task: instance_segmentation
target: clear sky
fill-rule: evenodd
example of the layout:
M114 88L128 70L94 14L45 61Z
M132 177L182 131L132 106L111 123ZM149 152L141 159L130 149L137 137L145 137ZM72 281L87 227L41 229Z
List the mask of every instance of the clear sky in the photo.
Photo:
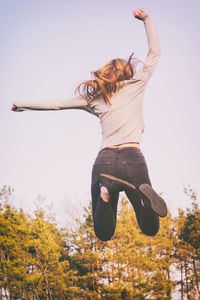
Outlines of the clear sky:
M0 188L6 183L14 188L14 198L17 204L27 210L32 208L32 204L38 195L46 196L47 200L54 203L57 211L61 214L76 208L83 202L87 203L90 198L91 169L100 145L101 135L98 119L84 111L72 110L68 111L34 112L13 113L9 110L14 100L34 100L72 97L75 86L83 80L90 78L90 72L99 68L109 60L118 57L127 58L134 51L136 57L144 61L147 51L147 43L143 23L133 18L132 11L137 8L143 7L151 14L160 38L162 54L158 65L147 87L144 104L145 131L141 148L146 158L152 183L156 190L163 193L171 211L176 214L178 207L186 208L190 202L183 192L183 184L189 184L199 193L200 169L200 143L199 139L200 125L199 117L200 109L199 99L200 79L199 55L200 51L200 20L199 16L200 0L187 1L183 0L169 1L147 0L124 1L108 0L72 0L0 0L0 136L1 140L0 153Z

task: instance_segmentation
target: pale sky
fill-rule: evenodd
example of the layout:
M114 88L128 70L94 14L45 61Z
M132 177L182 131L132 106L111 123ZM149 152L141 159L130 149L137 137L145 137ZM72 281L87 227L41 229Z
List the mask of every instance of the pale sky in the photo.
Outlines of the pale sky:
M190 200L183 194L183 184L190 184L199 194L200 164L199 154L200 150L199 134L200 128L199 114L200 110L199 98L200 76L199 59L200 47L199 20L200 0L187 1L183 0L169 1L147 0L125 1L107 0L70 0L0 0L0 80L1 84L0 95L0 135L1 139L0 156L0 187L6 184L14 188L14 200L17 206L21 206L26 210L32 209L32 204L38 195L46 196L48 202L53 202L58 214L75 207L90 200L91 169L100 145L101 135L98 118L83 111L73 110L66 111L37 112L37 111L17 113L9 111L14 100L34 100L72 97L77 84L86 79L90 79L90 72L101 67L110 59L119 57L126 58L134 51L136 57L144 61L147 51L147 43L143 22L133 18L132 10L142 7L150 13L154 21L160 38L162 54L158 65L148 85L145 95L144 106L145 128L141 149L146 158L152 183L157 192L162 192L172 213L176 215L178 207L184 208L190 205Z

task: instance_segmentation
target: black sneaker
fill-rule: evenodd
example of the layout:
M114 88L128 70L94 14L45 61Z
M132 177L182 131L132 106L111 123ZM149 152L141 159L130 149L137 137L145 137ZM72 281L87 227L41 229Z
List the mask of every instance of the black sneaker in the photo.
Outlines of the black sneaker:
M101 173L100 176L100 182L101 186L105 186L107 189L109 194L114 193L112 192L117 192L124 191L128 189L134 190L135 192L136 188L133 184L132 184L127 181L123 180L111 175Z
M139 190L143 193L142 194L146 196L150 202L151 207L154 212L161 217L165 217L167 214L167 206L165 202L153 189L149 184L144 183L139 186Z

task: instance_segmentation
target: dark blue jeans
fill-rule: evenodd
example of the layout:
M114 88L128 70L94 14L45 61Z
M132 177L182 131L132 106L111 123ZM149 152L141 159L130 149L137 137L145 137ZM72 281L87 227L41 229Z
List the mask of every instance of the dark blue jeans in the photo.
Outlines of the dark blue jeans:
M110 202L104 202L100 196L100 173L106 173L127 181L131 183L136 187L136 191L124 190L135 211L138 224L143 233L150 236L155 235L159 229L159 218L156 213L152 210L150 206L144 206L141 200L142 198L145 203L145 197L139 190L139 186L143 183L151 184L145 159L140 150L136 148L105 148L99 152L97 157L93 166L91 191L92 195L92 207L94 227L95 234L100 240L105 241L110 240L114 234L116 226L117 210L119 192L110 195Z

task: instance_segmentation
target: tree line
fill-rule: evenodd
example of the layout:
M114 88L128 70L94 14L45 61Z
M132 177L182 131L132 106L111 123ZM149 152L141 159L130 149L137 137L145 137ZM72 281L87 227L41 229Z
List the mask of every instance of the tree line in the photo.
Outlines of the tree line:
M9 202L13 190L5 185L0 192L0 299L29 299L33 300L46 299L134 299L138 300L149 299L200 299L200 212L196 193L188 186L184 191L192 201L190 207L185 211L179 208L178 217L174 217L169 213L167 217L161 220L161 227L159 233L154 237L148 237L142 234L138 226L134 212L125 198L121 199L115 236L109 242L102 242L95 237L93 230L91 204L84 208L83 215L75 220L77 224L72 228L60 228L56 223L53 217L42 207L38 207L32 216L25 213L22 209L18 210Z

